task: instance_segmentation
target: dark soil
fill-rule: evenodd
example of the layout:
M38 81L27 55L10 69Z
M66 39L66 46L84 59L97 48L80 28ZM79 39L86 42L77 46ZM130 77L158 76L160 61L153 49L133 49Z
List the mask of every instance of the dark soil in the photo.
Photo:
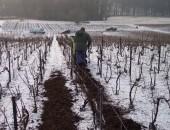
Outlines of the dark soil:
M106 95L105 96L104 91L102 95L103 97L103 109L102 113L105 121L105 123L103 123L103 129L106 130L141 130L141 128L140 124L137 123L130 119L127 119L123 118L123 115L126 113L122 109L116 106L113 106L108 103ZM97 111L96 109L93 101L95 100L95 101L99 106L99 100L98 102L99 96L99 88L104 88L102 85L93 78L87 69L85 69L79 68L77 74L78 75L77 78L78 82L81 83L83 82L85 84L87 91L85 92L88 98L90 104L94 113L97 113ZM81 78L78 77L80 76ZM84 87L83 89L85 90ZM80 81L81 80L83 81Z
M48 101L45 101L44 104L44 112L42 116L42 119L43 123L39 128L39 130L76 130L76 126L74 124L79 121L79 117L76 115L71 111L72 103L72 97L69 90L65 87L66 80L65 79L61 74L60 72L57 72L52 74L50 79L45 82L45 87L46 91L45 96L48 97Z
M50 79L45 82L45 87L46 91L45 95L49 100L44 102L44 112L42 116L42 119L43 123L39 128L39 130L75 130L77 129L75 125L80 119L76 114L71 111L72 104L73 102L72 97L70 93L71 90L68 90L65 86L66 80L62 75L60 72L57 72L52 74ZM126 113L122 109L116 106L114 106L110 105L108 101L106 96L103 91L102 95L103 97L103 107L102 114L105 122L103 122L103 130L141 130L141 126L137 123L130 119L126 119L122 116ZM96 102L98 107L99 103L99 88L104 88L100 83L96 81L86 69L78 69L75 71L78 76L76 81L79 83L82 89L87 96L87 98L92 108L93 113L94 117L94 121L98 126L98 120L99 116L98 111L95 104Z

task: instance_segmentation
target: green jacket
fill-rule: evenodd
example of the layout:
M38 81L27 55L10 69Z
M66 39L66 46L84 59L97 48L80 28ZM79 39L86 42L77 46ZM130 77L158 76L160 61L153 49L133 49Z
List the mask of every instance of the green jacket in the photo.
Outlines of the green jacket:
M87 49L87 47L88 49L91 44L91 38L89 34L85 32L80 30L81 31L77 31L76 33L75 40L75 50L78 51L86 51Z

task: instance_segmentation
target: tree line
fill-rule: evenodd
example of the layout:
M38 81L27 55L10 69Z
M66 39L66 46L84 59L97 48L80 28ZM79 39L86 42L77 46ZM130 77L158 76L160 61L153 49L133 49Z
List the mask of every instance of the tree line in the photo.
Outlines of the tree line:
M110 15L119 16L119 15L122 16L170 16L170 0L111 0L113 5L113 6L111 10Z
M103 5L107 5L106 4L108 0L61 0L0 0L0 15L1 17L12 16L22 18L34 18L39 19L58 20L72 20L76 21L81 20L92 20L101 19L102 16L103 18L103 13L101 12L104 12L105 8L103 8Z
M71 20L75 21L86 20L100 20L104 19L109 16L128 16L126 15L135 16L170 16L170 0L117 0L0 0L0 17L12 17L12 16L20 18L44 19L47 20Z

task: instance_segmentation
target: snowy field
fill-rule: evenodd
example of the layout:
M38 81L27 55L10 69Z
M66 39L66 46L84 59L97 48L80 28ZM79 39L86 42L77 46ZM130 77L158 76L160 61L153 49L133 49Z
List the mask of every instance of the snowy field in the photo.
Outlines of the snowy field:
M44 91L42 87L41 82L38 77L39 73L39 51L45 52L45 46L41 45L33 50L31 46L30 45L26 50L25 46L25 44L21 45L17 42L15 43L11 43L9 42L7 46L4 46L3 42L1 40L1 45L0 52L1 50L0 61L1 61L0 68L0 97L1 95L0 104L0 129L5 128L9 129L9 130L13 129L13 109L12 104L11 97L16 97L15 102L16 100L18 115L18 119L19 127L22 127L20 123L23 123L24 119L25 119L29 116L30 123L28 124L28 128L30 127L33 129L35 129L38 123L42 121L40 119L40 115L42 112L42 101L47 99L45 99L42 95ZM27 49L27 53L26 55L24 54ZM39 87L35 88L37 84ZM31 45L34 46L34 44ZM36 92L36 97L35 95Z
M63 52L55 38L57 37L52 37L53 41L50 40L48 41L51 45L50 50L45 41L41 41L37 43L39 37L35 38L34 43L28 45L25 43L20 46L21 42L11 43L9 41L9 46L3 46L6 44L1 44L0 52L2 52L0 56L1 57L0 62L1 60L0 69L0 98L1 96L0 103L0 129L10 130L14 130L13 117L13 110L11 98L13 96L17 97L16 98L18 121L18 128L22 130L23 122L29 121L26 129L33 130L38 130L38 126L42 123L41 120L41 115L43 112L43 102L48 99L43 96L44 91L44 87L42 83L50 78L50 74L58 70L62 72L66 76L67 82L66 86L71 90L74 97L75 102L72 109L79 116L84 119L76 125L80 130L85 130L88 128L93 128L93 120L91 108L89 106L86 106L86 110L80 113L80 109L83 104L84 99L87 97L82 93L76 93L75 87L72 83L70 77L70 71L67 67L66 61L63 55ZM41 58L45 60L46 64L45 67L40 61L40 50L42 55ZM41 73L40 68L44 66L43 73L44 73L43 80L41 80ZM11 81L9 81L10 77L9 76L9 69L11 73ZM10 59L9 59L8 50L10 51ZM41 39L45 39L42 36ZM9 61L11 63L9 66ZM25 57L27 54L27 58Z
M128 24L170 24L170 18L158 17L111 17L106 21L111 22L113 22L115 24L123 24L121 25Z
M162 98L170 100L170 85L169 81L170 59L170 45L161 46L160 67L160 71L158 74L158 65L159 55L157 46L147 46L143 51L141 46L132 49L132 75L130 80L129 71L130 54L128 46L124 46L120 53L118 47L114 44L110 46L104 46L103 51L103 67L102 78L98 73L98 66L97 64L100 54L97 46L93 46L90 55L90 62L88 66L95 78L105 87L105 91L113 105L117 105L127 109L129 108L129 93L132 86L134 85L134 89L132 91L132 98L134 107L130 113L126 115L127 118L131 118L141 124L147 127L154 117L155 113L157 99ZM51 46L51 50L48 52L46 64L44 72L44 80L38 83L35 83L36 76L39 71L39 49L44 53L46 48L44 44L41 44L41 46L33 51L27 58L28 59L24 61L25 45L19 49L17 46L18 43L12 43L17 45L15 46L11 45L9 48L12 55L10 60L11 62L11 70L12 80L8 86L9 77L8 73L9 65L9 61L6 47L2 44L0 49L2 53L0 55L1 59L0 70L0 95L2 96L0 100L0 129L5 126L8 130L12 129L13 121L11 96L17 96L18 98L17 102L20 112L19 116L22 117L22 113L23 106L27 109L30 114L30 121L28 124L28 128L35 130L41 121L41 116L43 107L42 103L45 99L42 94L44 91L42 83L44 81L49 78L51 72L56 70L61 70L68 79L67 86L68 88L73 90L73 95L75 95L74 88L75 86L71 84L71 80L69 76L69 70L66 65L66 63L62 54L62 48L58 47L58 42L54 38ZM99 35L108 35L121 37L129 35L129 32L141 32L146 31L151 32L155 32L163 34L170 34L170 18L130 17L113 17L115 18L110 18L106 21L95 21L76 23L72 22L52 21L26 20L10 20L0 21L0 36L17 37L36 37L30 33L30 30L36 28L43 28L47 32L43 35L36 35L42 37L58 35L64 31L69 30L74 33L78 29L83 26L92 34ZM161 100L157 117L155 124L157 125L158 130L169 130L170 126L170 107L165 100ZM80 113L80 117L86 119L78 124L77 123L79 130L86 130L87 127L91 128L93 127L92 118L92 112L90 107L88 104L87 109L84 113ZM78 113L85 95L76 95L74 99L80 99L73 106L72 110L77 113ZM39 84L39 95L35 98L29 86ZM114 26L118 30L114 32L107 32L106 29ZM33 112L35 108L34 100L38 108L38 113ZM20 68L19 70L18 67L17 58L19 60ZM144 53L141 56L139 62L139 53ZM141 74L140 81L137 80ZM31 47L26 51L30 52ZM116 90L116 82L118 88ZM142 70L140 69L142 64Z
M49 21L29 20L10 20L2 21L1 20L0 25L2 25L2 30L8 33L13 33L21 35L22 34L26 35L30 34L30 30L37 28L43 28L48 35L52 35L58 33L60 33L64 31L69 30L74 33L76 30L80 29L81 26L85 27L87 31L94 33L95 32L101 32L101 33L105 32L107 28L113 27L117 28L117 31L115 32L109 32L110 35L118 35L123 32L136 31L151 31L165 33L169 33L170 31L170 18L144 17L115 17L111 18L107 18L109 19L105 21L90 21L75 23L75 22L55 21ZM161 25L160 24L165 26L162 27L154 26L144 26L147 25Z
M158 64L157 50L152 51L152 48L145 49L143 57L142 55L140 61L138 65L139 52L143 49L139 46L136 53L133 49L132 66L132 75L131 80L129 74L129 63L130 63L128 47L125 47L120 55L118 48L114 46L104 47L103 54L104 60L102 64L103 65L102 70L102 78L98 74L99 70L98 63L98 58L100 55L97 47L94 47L90 56L90 62L89 67L93 76L105 86L105 91L110 99L112 101L113 105L120 106L123 108L129 109L130 101L129 95L131 89L133 85L135 85L132 91L132 98L134 107L130 113L125 116L128 118L130 118L147 127L148 127L150 122L151 122L155 115L157 99L160 98L164 98L170 101L170 89L169 78L166 77L169 75L169 71L170 63L169 53L167 54L167 58L164 63L164 58L161 58L161 70L159 73L157 72ZM159 108L157 119L155 124L157 125L158 130L169 130L170 124L170 102L166 103L163 99L160 103ZM162 53L161 57L165 57L165 52L169 52L170 45L162 48ZM153 56L152 66L153 64L152 69L150 63ZM142 65L142 70L140 69ZM154 71L155 68L155 73ZM141 78L140 76L141 73Z

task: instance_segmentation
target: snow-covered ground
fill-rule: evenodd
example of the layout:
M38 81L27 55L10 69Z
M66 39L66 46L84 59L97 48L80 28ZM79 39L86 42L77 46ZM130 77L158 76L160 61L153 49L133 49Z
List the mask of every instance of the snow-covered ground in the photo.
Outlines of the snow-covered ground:
M30 93L29 85L34 85L35 81L33 76L34 72L36 73L38 69L39 55L38 51L33 52L33 54L29 56L28 55L28 60L22 60L21 56L19 59L19 63L23 62L22 63L21 67L20 65L20 70L17 69L17 63L15 59L15 55L14 54L20 55L17 49L12 48L11 52L10 50L11 56L11 75L12 79L8 86L7 87L7 83L9 79L7 70L4 71L4 68L8 67L8 58L6 54L5 50L3 50L2 61L0 68L0 82L2 89L2 98L0 101L0 128L2 128L4 123L6 126L8 123L7 129L13 129L13 111L11 97L13 96L17 97L16 104L17 102L18 117L22 116L22 108L24 107L28 110L30 119L30 123L29 123L28 127L35 128L40 121L40 115L42 112L42 102L44 98L41 94L44 91L42 87L40 87L40 95L36 98L38 110L36 114L32 111L34 110L33 97Z
M112 17L108 18L108 20L106 21L116 24L122 24L120 25L129 24L170 24L170 18L166 17L131 17L127 16L123 17L119 16L121 17Z
M1 20L0 21L0 32L2 32L2 26L5 21Z
M0 25L2 25L5 21L6 20L0 20Z
M11 57L12 61L12 80L8 87L7 88L7 83L9 78L8 76L8 72L6 71L3 72L4 68L8 66L8 60L6 60L7 56L5 52L3 53L2 58L2 63L0 66L0 82L2 89L2 99L0 99L0 129L5 128L9 130L13 129L13 111L12 107L11 96L17 96L18 98L16 102L17 104L18 116L20 116L23 105L25 106L29 113L29 120L27 128L31 130L36 130L41 123L41 115L43 112L43 101L48 100L43 95L44 90L44 86L42 85L39 86L39 96L36 97L37 106L38 110L37 113L34 113L34 102L33 97L30 92L29 85L34 85L35 81L35 80L32 74L33 74L37 73L39 65L39 51L37 50L27 58L29 59L25 61L24 60L20 68L20 70L17 69L17 65L15 61L13 61L14 57L13 56ZM93 128L93 118L91 109L89 105L86 106L85 111L80 112L80 109L84 102L84 99L86 99L85 95L84 95L79 89L80 93L76 93L76 89L75 85L70 81L72 81L70 77L70 70L69 70L64 57L63 54L62 50L58 44L57 40L56 42L56 38L55 36L52 43L51 50L47 57L47 62L45 67L44 82L50 78L50 74L53 72L58 71L56 70L61 71L66 78L67 81L66 86L70 89L72 90L72 95L74 96L74 100L76 100L76 101L73 105L72 110L79 116L84 119L77 124L76 124L79 129L80 130L85 130L88 128ZM15 50L14 47L11 53L12 55ZM39 48L43 51L44 47L43 46Z
M157 68L158 64L157 50L153 51L146 49L144 56L141 57L140 65L137 64L138 60L138 54L133 51L132 74L132 81L130 81L129 73L124 73L125 61L125 56L129 57L129 51L125 48L122 53L123 53L121 57L120 53L117 60L117 53L118 49L115 47L104 47L103 57L104 57L102 73L102 79L98 73L98 66L97 68L98 55L97 48L93 46L92 52L90 56L90 63L88 67L90 68L91 72L96 79L101 82L101 84L105 87L105 91L112 102L113 105L117 105L124 108L129 108L130 101L129 100L129 95L130 89L135 81L139 76L141 63L143 63L143 73L137 87L134 88L132 92L132 98L134 98L134 105L135 109L125 116L126 118L130 118L138 122L147 127L148 127L150 122L152 122L153 112L155 112L155 102L158 97L163 97L169 100L170 98L169 83L169 79L166 80L167 71L170 64L170 60L169 55L164 64L163 62L163 58L161 60L161 72L156 74L156 83L155 88L152 92L151 87L154 81L154 73L152 70L150 73L150 59L154 53L155 57L153 63L153 67ZM164 101L160 102L159 110L156 122L158 130L169 130L170 126L170 106ZM116 94L116 81L120 71L122 73L118 81L118 89L119 91L117 96ZM162 56L160 57L164 57L165 52L169 47L162 47ZM129 72L129 58L127 60L127 66L126 68ZM137 52L142 48L138 47ZM111 78L107 84L106 81ZM109 65L112 67L110 71ZM117 65L121 67L117 69ZM150 83L152 79L152 84ZM111 60L107 59L111 58Z
M30 30L37 28L43 28L47 34L51 35L60 33L67 30L71 30L73 33L77 30L81 28L82 26L86 28L86 30L93 33L96 32L105 32L107 28L113 27L117 28L117 31L116 32L112 32L106 33L112 35L117 35L117 33L119 34L123 32L136 31L151 31L165 33L170 33L170 18L149 17L114 17L112 18L108 18L108 20L104 21L92 21L76 23L75 22L55 21L49 21L29 20L11 20L3 21L4 25L3 23L2 29L6 32L10 32L17 33L20 35L23 33L25 33L25 35L30 33ZM156 24L161 24L165 26L157 28L159 27L147 26L147 27L144 25L158 25Z
M105 35L110 35L123 36L128 34L125 32L134 31L151 31L165 33L170 33L169 26L170 22L170 18L128 17L113 17L115 18L110 18L106 21L92 21L85 23L80 23L56 21L23 20L14 20L0 21L1 28L0 26L0 33L10 34L21 36L27 35L34 36L29 34L30 29L38 27L42 28L46 31L46 35L51 35L58 34L64 31L69 29L74 32L84 26L90 33L101 32ZM131 118L140 123L148 127L150 122L152 121L152 113L154 110L154 106L153 98L162 97L169 99L169 95L168 88L169 81L165 80L165 76L167 69L170 64L169 53L168 54L166 62L161 64L161 69L165 70L156 75L156 83L155 90L151 91L150 88L150 77L154 77L153 71L150 76L148 65L153 53L157 56L157 52L152 52L147 48L144 56L142 56L142 62L147 64L143 64L143 75L138 87L133 90L136 91L134 102L135 110L130 112L130 114L126 115L127 118ZM47 100L41 94L37 100L38 109L38 113L32 113L33 109L33 99L30 95L28 87L24 82L26 73L28 74L30 84L34 84L34 80L30 72L30 65L37 70L38 55L35 51L28 59L28 61L24 61L20 71L16 70L17 66L18 65L14 64L14 77L10 85L10 91L6 86L8 79L8 75L7 71L0 73L0 82L2 86L3 90L5 94L0 101L0 106L1 110L5 110L5 114L11 127L13 123L12 114L11 94L17 93L15 89L19 87L20 92L22 92L21 96L26 108L29 110L31 122L27 125L35 130L39 123L41 123L42 105L43 100ZM105 91L112 101L114 105L122 106L128 109L129 105L129 93L131 85L130 80L128 74L121 75L119 84L120 88L119 95L115 95L115 86L118 73L114 63L116 62L116 56L117 52L116 48L105 48L104 52L105 56L105 60L103 64L103 77L107 76L106 75L107 65L106 61L111 51L112 57L112 68L113 74L109 83L106 83L104 79L96 75L97 71L97 54L95 46L90 57L91 61L89 67L94 77L100 81L105 88ZM66 63L62 54L62 49L58 45L57 40L56 42L55 37L52 44L51 50L47 58L47 63L45 71L44 80L48 79L52 71L60 70L68 80L66 86L73 91L74 98L79 100L74 103L72 110L86 120L82 120L78 125L79 130L85 130L89 128L93 127L92 117L92 113L91 109L89 105L87 106L86 111L80 113L79 111L83 101L84 101L85 95L81 94L76 95L75 86L72 84L69 72L70 71L67 67ZM170 110L167 104L163 100L160 104L158 116L156 123L158 126L159 130L169 130L170 126ZM133 83L139 74L140 68L136 61L138 56L136 54L134 57L132 71L132 81ZM6 54L4 57L3 61L0 67L0 72L8 65ZM145 26L144 24L167 24L166 26L160 27ZM0 127L6 121L2 112L0 112ZM110 27L116 27L118 30L115 32L105 32L105 30ZM124 57L119 56L121 63L120 65L123 69L124 63ZM19 109L21 109L21 103L19 99L17 102ZM157 67L157 59L155 59L153 67ZM41 86L40 92L44 92L43 86ZM166 47L163 52L164 52L170 48ZM127 53L128 51L124 51Z
M67 81L66 86L68 89L72 90L71 93L73 96L73 100L77 101L75 102L74 103L72 109L73 113L74 111L79 116L84 120L82 120L77 124L76 125L79 130L87 130L89 128L94 128L93 119L93 114L90 106L89 105L89 104L86 106L85 111L80 111L80 109L84 103L84 100L87 98L83 92L82 93L80 87L78 87L78 89L79 93L76 92L76 86L74 85L70 76L70 70L67 65L65 58L63 55L62 48L60 48L60 47L57 41L56 42L56 37L54 37L53 43L51 48L51 52L50 52L48 61L46 66L46 70L45 79L47 80L52 72L59 71L65 76Z

